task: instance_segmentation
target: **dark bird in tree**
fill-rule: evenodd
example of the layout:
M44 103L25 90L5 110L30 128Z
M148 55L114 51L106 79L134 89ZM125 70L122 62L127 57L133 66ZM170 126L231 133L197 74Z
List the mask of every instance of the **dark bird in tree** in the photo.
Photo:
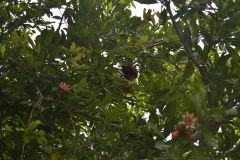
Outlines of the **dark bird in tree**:
M138 72L136 68L137 67L131 66L124 66L122 67L122 71L123 73L125 78L131 81L132 81L137 78L138 74Z

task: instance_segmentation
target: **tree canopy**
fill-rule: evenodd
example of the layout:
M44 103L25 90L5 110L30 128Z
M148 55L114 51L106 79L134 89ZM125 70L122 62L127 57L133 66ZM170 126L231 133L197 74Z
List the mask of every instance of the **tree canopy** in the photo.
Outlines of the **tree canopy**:
M130 7L135 5L132 0L8 0L0 2L0 159L13 160L63 159L96 160L184 160L235 160L240 158L240 147L239 143L240 131L240 71L240 0L136 0L144 4L154 4L160 7L160 11L144 10L143 18L131 15ZM54 10L60 10L62 14L58 15L54 14Z

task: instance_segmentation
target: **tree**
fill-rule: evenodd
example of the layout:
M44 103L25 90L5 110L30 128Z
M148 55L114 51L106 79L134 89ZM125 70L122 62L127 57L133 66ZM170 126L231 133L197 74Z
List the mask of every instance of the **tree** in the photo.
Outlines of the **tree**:
M232 0L190 0L171 0L149 1L137 0L141 3L154 3L161 8L160 12L145 12L144 19L131 15L130 6L135 4L130 0L74 0L70 1L62 0L47 1L49 0L27 1L8 0L0 2L0 19L1 23L0 38L1 55L0 62L0 141L1 159L106 159L117 160L150 159L167 159L171 160L186 159L238 159L239 155L240 93L239 70L240 30L240 1ZM53 14L53 8L63 11L61 16ZM55 21L47 21L44 16L51 17Z

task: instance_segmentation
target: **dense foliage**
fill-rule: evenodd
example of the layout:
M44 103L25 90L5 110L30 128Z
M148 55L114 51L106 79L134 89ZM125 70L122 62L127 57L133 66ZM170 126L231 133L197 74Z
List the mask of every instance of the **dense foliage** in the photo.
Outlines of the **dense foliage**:
M161 8L160 12L144 10L143 19L131 15L130 6L134 6L133 1L129 0L24 0L2 0L0 4L0 159L15 160L52 159L113 160L170 159L168 160L188 159L201 160L238 159L240 155L239 139L240 135L240 107L240 53L240 0L163 0L159 1L151 0L138 0L138 2L148 4L154 3ZM190 124L186 133L186 122L192 121L196 124ZM62 15L54 15L53 10L60 10Z

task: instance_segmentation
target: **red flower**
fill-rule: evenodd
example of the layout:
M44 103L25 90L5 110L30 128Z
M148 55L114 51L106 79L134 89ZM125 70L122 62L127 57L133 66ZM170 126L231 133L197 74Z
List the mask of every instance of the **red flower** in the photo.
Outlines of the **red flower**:
M174 139L178 137L179 135L184 136L191 139L192 137L192 133L188 132L182 131L177 130L177 131L172 132L172 139Z
M180 131L176 131L172 132L172 139L176 138L180 135Z
M65 83L60 83L59 88L60 86L60 93L64 93L64 92L69 90L71 88Z

